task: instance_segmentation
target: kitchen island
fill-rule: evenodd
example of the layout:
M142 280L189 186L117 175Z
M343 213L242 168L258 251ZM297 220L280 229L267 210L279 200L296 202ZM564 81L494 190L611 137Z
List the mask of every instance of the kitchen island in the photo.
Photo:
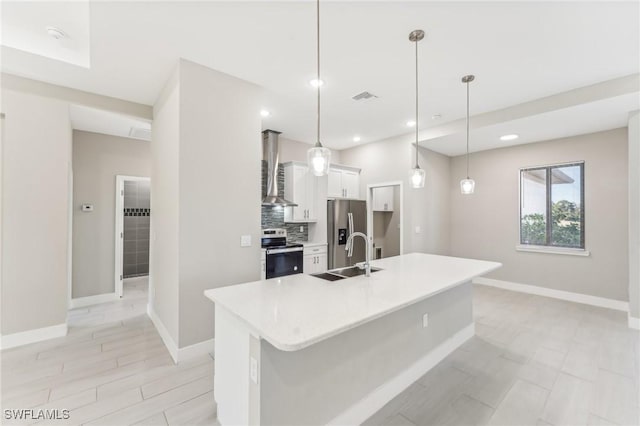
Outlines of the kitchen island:
M360 276L330 282L313 276L301 274L208 290L204 294L215 303L215 365L214 392L218 408L218 419L222 425L255 424L272 425L359 424L425 373L474 334L471 279L501 267L500 263L415 253L373 261L372 266L383 269L368 276Z

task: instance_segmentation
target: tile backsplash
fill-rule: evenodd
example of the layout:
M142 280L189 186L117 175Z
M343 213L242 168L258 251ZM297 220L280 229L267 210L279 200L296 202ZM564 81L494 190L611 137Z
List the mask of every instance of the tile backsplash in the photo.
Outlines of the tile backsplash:
M304 223L284 223L284 208L277 206L262 206L261 215L261 225L262 229L269 228L283 228L287 230L288 238L291 241L308 241L308 224ZM278 195L284 198L284 169L282 165L279 165L278 174ZM267 162L262 160L262 196L266 196L267 168ZM299 231L302 226L303 231Z

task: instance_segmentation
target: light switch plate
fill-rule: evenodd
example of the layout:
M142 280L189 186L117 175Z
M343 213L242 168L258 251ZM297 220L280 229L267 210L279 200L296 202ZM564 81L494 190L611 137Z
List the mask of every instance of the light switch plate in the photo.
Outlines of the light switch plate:
M427 328L428 326L428 313L425 313L423 316L423 328Z
M417 234L421 233L421 228L420 226L416 226L415 229L415 233Z
M252 240L251 235L244 235L242 236L241 237L241 241L240 243L241 247L250 247L252 244Z

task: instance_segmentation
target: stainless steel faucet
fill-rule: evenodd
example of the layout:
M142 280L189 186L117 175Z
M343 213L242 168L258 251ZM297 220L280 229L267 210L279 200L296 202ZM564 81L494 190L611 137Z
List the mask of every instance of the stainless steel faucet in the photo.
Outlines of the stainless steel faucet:
M353 241L355 237L361 237L365 240L366 250L366 260L364 266L366 276L370 277L371 270L371 266L370 264L371 260L371 256L370 247L367 235L361 232L352 232L349 236L346 243L345 250L348 251L348 257L351 257L353 252Z

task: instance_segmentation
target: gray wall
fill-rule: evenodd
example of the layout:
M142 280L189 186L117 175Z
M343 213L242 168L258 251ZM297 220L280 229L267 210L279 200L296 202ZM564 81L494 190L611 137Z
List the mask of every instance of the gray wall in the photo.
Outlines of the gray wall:
M403 241L405 253L420 252L446 255L449 251L450 194L449 190L450 158L420 147L420 165L426 172L426 183L424 189L412 189L408 184L408 172L415 164L415 153L413 145L409 143L400 143L395 140L386 140L355 147L341 151L341 162L348 165L362 168L361 179L361 197L365 199L367 184L397 181L404 181L404 220ZM420 227L420 233L416 233L416 227Z
M630 316L636 318L640 318L640 112L636 111L630 115L628 127L628 149L629 153L628 157L629 175L629 290Z
M277 349L264 340L261 341L260 362L260 425L318 425L325 424L381 385L399 374L453 335L472 323L472 289L470 283L466 283L368 323L298 351L284 352ZM429 326L423 329L422 320L424 313L429 313Z
M76 298L110 293L114 293L115 247L115 205L116 175L150 176L150 143L146 141L88 132L73 130L73 228L72 297ZM94 212L81 212L81 204L93 204Z
M451 255L502 262L504 266L487 277L496 279L619 300L628 301L627 152L627 133L625 128L609 131L475 153L470 156L470 176L476 180L475 194L468 196L460 195L459 182L465 175L465 156L453 157L450 184L452 220L451 225ZM550 164L585 160L585 230L586 248L592 256L584 257L541 253L519 252L514 249L519 242L519 169L526 166Z
M69 246L71 182L72 134L69 116L69 105L75 103L144 118L151 118L151 107L22 78L2 73L2 112L5 113L2 166L2 304L1 331L3 335L60 324L66 322L68 287L71 279Z
M382 248L382 257L392 257L400 254L400 231L399 227L401 214L400 203L400 193L399 186L394 186L393 199L393 211L389 212L373 212L373 241L376 248Z

